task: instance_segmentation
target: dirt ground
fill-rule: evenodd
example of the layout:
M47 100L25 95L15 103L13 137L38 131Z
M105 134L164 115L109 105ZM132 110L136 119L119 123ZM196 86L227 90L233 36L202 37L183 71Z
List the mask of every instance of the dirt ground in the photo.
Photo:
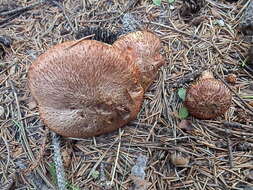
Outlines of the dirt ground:
M56 179L57 175L53 158L53 153L51 133L40 120L37 107L31 97L27 84L27 72L34 59L53 45L65 41L74 39L79 30L88 26L101 26L116 32L122 28L122 16L128 12L135 17L143 28L153 31L161 38L163 45L163 54L167 63L160 69L156 79L147 92L140 112L136 120L124 127L112 133L93 138L81 139L62 138L60 148L64 164L67 188L72 190L125 189L139 189L133 186L134 181L131 177L131 169L136 163L136 159L142 155L147 157L144 183L149 184L148 189L156 190L187 189L197 190L204 189L253 189L253 161L252 157L253 139L253 72L245 67L248 50L251 44L238 28L240 21L247 4L251 1L240 0L235 2L213 0L197 1L191 0L186 4L180 0L176 0L171 4L164 0L159 7L150 0L129 1L119 0L65 0L44 1L19 14L2 14L5 8L5 12L32 5L40 1L30 0L0 0L0 35L11 37L12 43L10 47L6 47L2 44L0 50L0 113L0 189L52 189L57 187ZM178 110L184 105L177 92L179 88L187 88L191 83L202 71L207 69L211 70L217 78L228 86L233 96L232 104L226 114L212 120L200 120L190 116L183 123L178 114ZM187 161L183 167L176 167L172 162L173 155ZM190 14L182 10L190 4L192 8ZM235 82L227 79L231 73L236 78Z

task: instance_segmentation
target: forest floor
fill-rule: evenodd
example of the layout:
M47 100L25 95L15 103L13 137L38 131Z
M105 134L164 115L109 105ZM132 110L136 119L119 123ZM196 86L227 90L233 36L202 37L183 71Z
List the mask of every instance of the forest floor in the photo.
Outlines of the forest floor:
M96 190L101 189L134 189L133 183L137 183L131 176L131 171L138 157L146 156L145 181L140 181L149 185L148 189L153 190L188 189L196 190L205 189L253 189L253 161L252 157L253 141L253 72L245 67L248 50L251 44L239 29L239 24L248 1L241 0L234 2L210 0L200 1L191 0L191 12L183 11L190 4L185 4L180 0L176 0L170 4L166 1L162 2L160 6L156 5L150 0L129 1L119 0L65 0L43 1L27 10L15 13L3 14L5 12L32 5L39 1L34 0L14 1L2 0L0 7L0 34L11 38L12 43L10 47L5 47L3 40L0 51L0 189L48 189L56 187L56 174L50 131L41 122L36 105L32 99L27 84L27 72L34 59L53 45L69 40L73 40L80 29L92 26L100 26L117 32L122 26L121 17L127 13L133 15L144 29L152 31L161 38L166 64L160 69L156 79L147 92L140 112L136 120L124 127L112 133L93 138L81 139L62 138L60 148L63 158L66 180L68 189ZM217 79L228 85L233 96L231 108L224 115L212 120L200 120L190 116L183 120L178 113L183 104L177 93L180 88L187 88L199 75L203 71L208 69L212 71ZM173 158L185 160L185 165L181 167L176 167ZM233 76L233 81L227 78Z

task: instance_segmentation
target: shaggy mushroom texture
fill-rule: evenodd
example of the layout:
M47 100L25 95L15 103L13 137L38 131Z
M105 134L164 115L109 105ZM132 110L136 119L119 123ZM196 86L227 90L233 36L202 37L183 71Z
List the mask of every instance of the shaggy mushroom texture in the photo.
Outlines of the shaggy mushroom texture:
M135 62L139 68L141 73L141 81L142 87L146 90L154 80L157 74L158 69L165 63L164 59L160 53L161 45L160 39L157 36L150 32L146 31L136 31L138 32L133 32L128 34L121 37L116 41L114 42L113 46L115 46L124 51L129 50L127 51L131 51L134 56L135 60Z
M139 78L140 74L138 68L131 57L131 55L126 54L114 47L97 41L86 40L78 43L74 42L66 42L55 46L44 53L33 63L29 70L28 76L30 89L33 96L39 104L40 115L46 126L63 136L70 137L88 137L110 132L124 125L128 122L136 117L141 105L144 91L139 82Z
M203 119L212 119L217 117L225 113L229 108L231 104L232 100L232 96L228 88L220 81L214 78L212 74L209 72L204 72L198 81L193 84L188 88L185 101L185 105L190 113L192 115L198 118Z
M160 40L153 34L149 32L134 32L122 37L112 45L107 44L93 40L70 41L54 46L43 54L33 63L29 70L28 75L29 85L32 95L38 103L40 115L46 126L62 136L71 137L88 137L95 136L113 131L123 126L136 117L140 109L142 103L144 92L155 77L158 69L164 62L163 58L160 54Z

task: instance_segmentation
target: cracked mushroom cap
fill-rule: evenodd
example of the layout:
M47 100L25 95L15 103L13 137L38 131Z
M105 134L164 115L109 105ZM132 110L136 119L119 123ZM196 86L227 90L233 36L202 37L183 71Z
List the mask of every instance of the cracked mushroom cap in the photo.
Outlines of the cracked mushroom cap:
M158 69L166 62L160 53L161 46L161 42L159 38L157 36L150 32L146 31L136 31L138 32L134 32L121 36L117 41L113 42L115 43L112 45L117 47L123 51L130 50L130 51L135 59L135 62L138 66L140 70L141 74L141 83L145 91L154 80L157 74Z
M139 82L140 72L130 56L116 48L98 41L88 40L78 42L74 41L66 42L53 47L37 58L30 68L28 74L29 85L32 95L38 103L40 115L43 121L47 127L59 134L66 137L89 137L111 132L121 127L137 116L142 102L144 91Z
M184 103L188 110L190 114L200 119L213 119L225 113L229 108L232 102L232 96L229 89L220 81L214 78L211 72L203 72L203 73L199 80L193 84L189 87L186 94L186 98Z

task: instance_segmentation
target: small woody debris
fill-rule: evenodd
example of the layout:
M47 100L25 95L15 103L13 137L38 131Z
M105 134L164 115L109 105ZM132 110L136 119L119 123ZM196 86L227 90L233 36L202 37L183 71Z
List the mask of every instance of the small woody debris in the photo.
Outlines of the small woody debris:
M136 162L136 163L132 168L131 172L131 176L130 176L134 184L132 188L130 189L135 190L147 190L151 184L151 183L146 180L145 179L145 172L147 161L147 157L143 155L140 154L137 159Z

